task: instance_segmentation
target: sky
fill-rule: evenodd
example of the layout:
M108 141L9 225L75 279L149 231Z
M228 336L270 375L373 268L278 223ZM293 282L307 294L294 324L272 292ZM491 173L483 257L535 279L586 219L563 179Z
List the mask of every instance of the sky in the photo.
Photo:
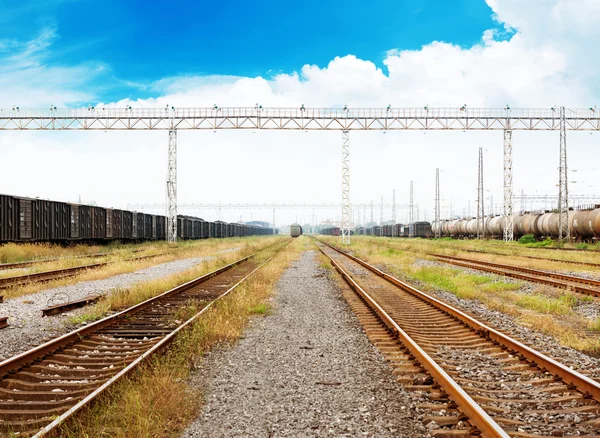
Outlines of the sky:
M587 108L599 103L598 74L600 63L594 42L600 34L600 2L593 0L409 0L379 0L374 7L357 0L304 1L293 9L272 1L188 2L117 1L57 0L15 2L0 0L0 108L109 106L158 107L238 106L331 107L420 107L425 105L447 107L550 107L556 105ZM180 132L178 138L178 198L180 203L338 203L341 198L341 134L336 132ZM129 204L164 204L167 151L167 132L4 132L0 132L0 193L73 201L123 208ZM351 203L375 203L374 217L378 220L381 195L388 204L395 188L398 221L406 221L409 183L413 180L420 219L432 219L436 167L441 169L442 216L475 214L478 147L484 148L486 210L493 198L495 213L500 213L502 196L502 132L351 132ZM559 133L514 132L514 193L551 194L557 193ZM572 195L595 195L599 180L595 166L599 162L598 133L569 133L569 163ZM340 211L310 209L278 212L277 224L339 218ZM221 210L222 220L271 220L271 210ZM216 220L217 211L179 210L185 213Z

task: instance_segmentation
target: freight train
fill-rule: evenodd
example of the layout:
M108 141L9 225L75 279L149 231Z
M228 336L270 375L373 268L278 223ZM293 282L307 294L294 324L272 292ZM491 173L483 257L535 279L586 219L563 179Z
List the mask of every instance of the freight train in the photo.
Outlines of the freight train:
M415 237L428 238L432 236L432 228L430 223L425 221L421 221L411 224L401 224L366 227L358 227L355 234L364 235L370 235L388 237Z
M51 242L94 241L99 242L122 241L160 240L166 239L166 217L162 216L116 209L5 195L0 195L0 243L9 242ZM201 218L179 215L177 221L178 239L190 239L215 238L275 234L272 228L218 221L214 222L205 221Z
M298 224L295 223L295 224L290 225L290 233L291 237L298 237L303 234L302 226Z
M533 235L536 239L557 238L559 233L559 213L553 212L543 212L539 213L527 213L513 216L513 233L515 238L527 235ZM596 207L569 212L569 221L572 239L582 241L596 241L600 236L600 205ZM442 221L439 225L442 237L472 237L477 235L477 218ZM504 222L504 216L485 217L484 224L485 236L496 238L503 238ZM434 234L438 225L434 223L433 228Z

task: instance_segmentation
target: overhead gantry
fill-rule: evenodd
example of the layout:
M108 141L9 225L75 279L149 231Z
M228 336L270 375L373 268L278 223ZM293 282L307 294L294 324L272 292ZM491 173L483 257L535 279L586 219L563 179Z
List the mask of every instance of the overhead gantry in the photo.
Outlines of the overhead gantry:
M465 131L470 130L504 130L504 240L512 240L513 205L512 186L512 132L516 130L537 131L560 131L559 187L560 240L569 238L567 160L566 131L600 131L600 116L596 108L583 109L557 108L469 108L465 105L459 108L431 108L427 106L420 108L313 108L264 108L260 106L221 108L215 105L207 108L141 108L93 107L74 109L31 109L15 107L0 110L0 130L165 130L169 132L167 192L167 205L168 241L175 241L177 233L177 153L177 130L237 130L342 131L342 239L344 243L350 243L350 176L349 157L350 131L427 130Z

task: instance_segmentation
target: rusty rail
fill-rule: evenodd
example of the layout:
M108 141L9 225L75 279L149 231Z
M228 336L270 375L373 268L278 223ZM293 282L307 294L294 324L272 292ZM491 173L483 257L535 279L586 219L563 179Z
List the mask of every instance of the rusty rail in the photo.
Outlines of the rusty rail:
M74 309L83 307L92 304L96 303L104 295L93 295L84 298L46 307L47 308L42 309L43 316L50 316L55 315Z
M335 268L354 291L362 297L369 307L373 309L389 329L393 331L425 370L429 373L458 406L459 410L469 417L469 421L486 437L501 437L506 438L510 437L458 384L455 380L444 371L392 318L364 289L359 286L333 258L323 251ZM347 255L333 247L326 245L335 250Z
M543 372L548 372L555 382L562 382L566 388L577 390L585 400L592 399L597 403L600 399L600 384L594 380L543 354L503 333L488 326L459 310L435 298L372 266L366 262L358 258L324 242L320 242L328 247L348 258L405 292L449 316L469 328L480 337L496 345L510 353L515 357L525 361Z
M84 271L88 270L95 269L109 265L111 262L103 262L93 264L43 272L12 277L2 278L0 280L0 290L32 283L36 283L47 282L60 279L72 277ZM126 261L137 261L161 256L165 254L156 254L154 255L141 256L123 260Z
M561 263L580 265L585 266L600 267L600 263L586 262L567 260L534 256L519 254L508 254L499 252L478 250L470 249L459 249L459 251L484 254L491 255L496 255L508 257L513 257L526 258L536 260L547 261Z
M8 317L0 317L0 329L2 329L8 327Z
M64 335L0 363L0 399L13 398L14 410L0 410L0 426L20 428L26 433L35 433L36 438L45 435L95 399L108 388L121 379L152 355L162 350L184 329L195 321L218 300L230 293L273 258L268 259L260 265L250 262L256 255L277 245L277 252L284 247L279 242L250 255L115 314ZM203 307L196 314L183 323L172 319L173 312L178 308L189 304L190 299L199 300ZM7 388L19 388L18 392L11 392L6 396ZM226 281L220 277L225 273L229 276ZM211 291L204 290L212 283ZM223 293L223 285L229 286Z
M428 254L439 259L444 262L458 266L470 268L523 280L540 283L562 288L567 288L579 293L600 297L600 281L586 278L540 270L533 269L516 266L451 256L436 254ZM580 286L581 283L593 287Z

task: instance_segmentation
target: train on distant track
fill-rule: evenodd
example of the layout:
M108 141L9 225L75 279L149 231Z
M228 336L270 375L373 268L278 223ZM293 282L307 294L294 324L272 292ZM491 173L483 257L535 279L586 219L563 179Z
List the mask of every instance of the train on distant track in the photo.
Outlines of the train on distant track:
M532 235L538 239L550 238L554 239L558 237L559 231L559 213L553 212L542 212L538 213L527 213L513 216L513 234L515 238L527 235ZM572 239L580 241L596 241L600 236L600 205L592 208L569 211L569 221ZM441 237L472 237L477 235L477 218L459 219L439 222ZM505 223L503 215L484 218L484 235L494 238L502 238ZM433 224L433 231L435 235L437 224Z
M6 195L0 195L0 243L11 242L55 242L88 241L100 242L123 241L161 240L166 238L166 216L93 206ZM272 228L218 221L212 222L190 216L179 215L177 221L177 237L182 240L189 239L218 238L257 235L268 235L278 233Z
M290 236L294 238L297 237L298 237L303 234L302 226L299 224L295 223L295 224L290 225Z
M415 237L428 238L432 237L432 228L430 222L420 221L413 224L401 224L367 227L359 227L355 230L351 230L351 235L368 235L390 237ZM319 234L339 236L340 234L340 227L327 227L322 229Z
M439 224L426 222L418 222L406 225L401 224L367 227L358 227L352 234L381 236L388 237L411 237L429 238L435 236L438 225L441 237L470 238L477 236L477 219L472 217L467 219L442 220ZM558 237L559 213L553 212L541 212L513 215L513 237L519 238L525 235L532 235L539 240L547 238L555 239ZM584 209L569 211L569 221L572 239L579 241L597 241L600 237L600 205ZM504 228L504 216L489 216L484 219L484 235L490 238L502 239ZM340 227L329 227L321 230L321 234L340 236Z

